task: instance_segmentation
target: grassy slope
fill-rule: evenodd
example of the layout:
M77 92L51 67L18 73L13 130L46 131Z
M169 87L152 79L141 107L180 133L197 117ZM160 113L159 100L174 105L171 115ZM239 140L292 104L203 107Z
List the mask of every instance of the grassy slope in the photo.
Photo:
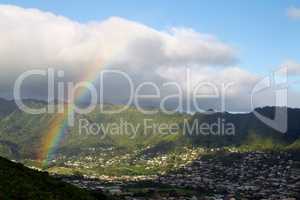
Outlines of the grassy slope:
M145 136L144 129L144 119L149 119L149 123L170 124L174 123L181 124L184 118L187 118L191 116L180 114L175 114L169 115L158 112L157 114L151 115L146 115L133 108L131 108L119 114L107 114L101 113L99 109L92 112L87 115L76 115L76 119L75 126L68 129L68 132L62 142L61 141L59 152L69 155L75 155L89 153L91 152L86 149L93 147L116 147L122 152L131 152L142 147L155 146L167 143L172 145L168 145L168 147L173 148L178 142L181 143L185 142L185 138L180 134L160 134L150 128ZM41 139L47 132L50 123L55 116L50 114L34 115L28 114L15 110L0 119L0 155L11 159L26 158L30 158L34 159L41 147ZM83 119L81 118L88 119L92 123L103 124L105 125L113 123L119 124L121 119L135 126L141 125L135 137L130 137L133 135L109 135L104 138L99 135L92 136L94 135L79 134L79 119ZM107 109L118 109L118 106L107 106Z
M120 123L120 119L129 122L135 126L142 124L136 137L131 138L132 135L109 135L103 139L100 135L95 136L89 135L79 135L78 124L78 120L75 124L75 127L69 129L65 139L61 143L59 151L65 154L77 155L81 153L89 153L86 149L93 147L99 147L112 146L120 149L120 152L124 152L151 146L154 151L165 147L172 148L175 146L183 146L177 144L186 144L187 137L183 137L181 133L173 135L167 134L159 134L155 131L148 131L146 135L144 133L144 119L152 120L153 123L165 124L177 123L182 125L184 119L188 119L192 116L181 114L176 114L168 115L159 112L153 115L145 115L133 107L118 114L107 114L101 113L99 109L87 115L81 116L77 115L76 120L83 118L87 119L92 123L94 122L98 124ZM21 158L31 158L39 152L41 147L41 139L48 129L49 123L54 116L50 114L38 115L30 115L13 109L10 102L0 102L0 155L13 159L16 157L15 152L16 150ZM207 146L211 147L216 146L245 145L256 146L254 145L271 147L278 142L285 141L282 134L279 134L268 128L260 122L251 114L230 114L228 113L224 115L228 122L233 122L236 126L236 135L232 136L198 136L189 138L191 142L197 145ZM290 110L291 115L290 122L291 132L299 133L296 130L300 130L298 120L299 110ZM198 119L202 122L214 122L220 114L206 115L198 113L192 117L191 121ZM113 109L118 109L120 106L112 105L106 105L104 110ZM288 140L281 145L291 144L294 140ZM40 106L40 102L29 102L35 106ZM262 137L250 137L252 132ZM267 115L272 112L265 108ZM295 142L294 146L300 146ZM13 147L15 151L11 151Z

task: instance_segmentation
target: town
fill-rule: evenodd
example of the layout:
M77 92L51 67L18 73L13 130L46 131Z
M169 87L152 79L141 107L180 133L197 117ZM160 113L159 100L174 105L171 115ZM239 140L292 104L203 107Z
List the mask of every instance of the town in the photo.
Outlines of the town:
M54 175L64 181L85 189L104 192L120 199L132 200L161 199L183 199L198 200L245 199L295 200L300 198L300 162L296 154L285 152L262 152L258 151L252 152L225 152L221 151L208 154L204 156L200 156L187 164L164 173L146 176L123 176L119 177L103 176L76 176Z

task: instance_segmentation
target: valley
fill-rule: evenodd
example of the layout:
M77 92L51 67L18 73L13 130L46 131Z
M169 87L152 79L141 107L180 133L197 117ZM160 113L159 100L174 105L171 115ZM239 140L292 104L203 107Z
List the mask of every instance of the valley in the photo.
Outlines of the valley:
M59 135L60 141L45 149L42 142L49 131L46 127L51 127L57 116L50 114L32 115L21 112L11 105L8 110L2 109L0 124L0 155L20 163L34 170L47 172L53 177L82 189L92 192L102 192L113 198L122 199L198 199L222 199L226 198L247 199L253 192L257 193L257 199L263 196L270 199L299 198L299 144L299 123L295 121L289 124L289 128L285 134L281 134L258 121L252 113L237 114L225 113L197 113L193 115L178 113L170 115L159 112L154 115L144 115L132 107L125 112L113 115L95 112L85 115L75 115L75 126L63 128ZM126 134L117 132L121 130L113 126L96 134L85 127L85 132L80 131L79 121L83 119L90 124L95 123L105 125L121 122L129 124L133 127L138 125L142 128L134 132L130 129ZM192 126L196 123L217 126L220 119L224 122L233 124L235 131L235 135L213 134L199 134L200 126ZM289 109L289 116L300 116L300 111L296 109ZM267 115L272 115L272 109L267 107L258 110ZM159 125L152 129L144 123L145 119ZM46 103L30 100L29 104L38 107ZM120 105L105 105L110 109L118 109ZM5 107L8 102L3 101L0 107ZM187 127L190 134L183 134ZM37 154L43 150L46 154ZM263 185L258 186L263 179Z

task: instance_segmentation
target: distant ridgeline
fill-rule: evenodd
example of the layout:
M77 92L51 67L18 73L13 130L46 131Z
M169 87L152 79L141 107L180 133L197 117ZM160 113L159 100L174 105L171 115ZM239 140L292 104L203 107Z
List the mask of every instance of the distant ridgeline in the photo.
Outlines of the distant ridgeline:
M140 112L136 108L132 107L130 109L118 114L105 114L98 111L94 111L89 114L83 115L76 115L75 120L75 126L67 128L67 134L58 142L59 146L55 151L66 155L76 155L79 153L89 153L90 148L114 147L123 151L125 150L129 151L142 147L151 147L156 150L168 151L168 148L176 148L177 146L192 145L190 144L208 147L216 147L236 145L237 146L246 146L268 147L283 146L291 148L300 148L300 109L288 109L288 129L286 133L281 133L273 129L262 122L257 118L253 112L249 113L238 113L240 114L214 112L206 113L197 113L193 115L178 113L169 115L159 112L153 115L146 115ZM11 159L36 158L37 154L42 151L41 142L55 116L51 114L32 115L20 111L13 101L0 99L0 155L7 157ZM95 123L105 125L112 123L119 123L120 119L135 126L142 125L135 134L130 133L129 135L120 134L110 135L97 135L81 133L78 126L77 126L81 117L90 123ZM157 134L156 130L147 130L145 135L144 119L149 119L154 123L167 124L174 123L178 124L180 128L174 131L175 134ZM271 118L274 116L274 107L265 107L256 109L258 113ZM32 107L37 107L44 106L47 102L32 100L24 101ZM113 109L119 105L104 105Z
M239 145L249 144L262 140L274 142L274 144L289 145L295 142L300 137L300 109L287 108L287 130L283 133L280 132L267 125L257 118L253 112L247 113L238 113L234 114L225 112L225 113L216 112L208 114L202 113L197 113L193 115L190 121L189 127L186 128L186 132L191 141L196 144L201 144L208 147L218 146ZM256 112L268 118L274 119L275 107L264 107L255 109ZM201 128L201 124L209 124L211 127L202 126ZM197 130L193 129L197 123L199 124ZM207 135L205 131L211 128ZM199 131L199 127L203 131ZM282 107L277 109L283 109ZM278 123L284 123L283 121ZM192 129L192 132L188 131Z

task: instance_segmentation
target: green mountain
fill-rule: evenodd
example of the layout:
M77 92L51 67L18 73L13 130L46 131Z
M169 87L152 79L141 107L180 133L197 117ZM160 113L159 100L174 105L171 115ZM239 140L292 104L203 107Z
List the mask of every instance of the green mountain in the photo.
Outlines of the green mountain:
M100 112L98 108L94 111L88 114L75 116L75 126L67 129L59 144L56 154L67 156L82 156L94 154L101 155L103 148L113 148L115 153L123 154L130 153L142 150L138 155L149 154L164 153L172 151L179 148L192 145L208 147L237 146L260 144L255 146L262 146L266 145L262 141L269 141L268 144L279 144L283 146L288 146L295 143L294 147L298 146L296 142L300 135L300 109L288 109L288 131L285 133L280 133L269 127L256 118L253 112L233 114L234 113L198 113L191 115L179 113L171 114L166 114L159 111L155 114L151 115L147 115L140 112L135 108L131 107L125 111L117 114L107 114ZM30 115L19 110L13 101L0 99L0 155L4 156L11 159L36 159L38 154L42 149L42 140L49 130L49 126L56 116L52 114ZM82 133L79 129L80 120L85 119L90 124L94 123L106 127L113 124L121 124L124 122L130 123L137 131L130 130L125 133L121 130L110 127L108 134L104 134L103 130L94 134ZM200 124L214 125L213 132L217 127L221 133L228 122L234 125L234 135L197 134L197 128L187 132L187 127L192 127L195 120ZM274 114L274 107L257 108L256 111L271 118ZM36 107L45 106L47 102L32 100L24 101L31 106ZM160 131L156 126L163 124L171 125L177 124L178 128ZM121 108L117 105L104 105L105 110L112 110ZM155 127L146 128L150 124ZM147 119L149 124L144 124Z
M98 111L98 109L86 115L75 115L75 127L68 127L60 143L56 153L60 153L69 156L83 154L90 154L92 149L96 149L112 148L123 153L127 152L131 152L137 149L146 148L154 151L158 151L162 148L155 148L163 145L168 144L167 150L176 146L181 143L185 143L186 139L179 133L180 129L175 130L171 133L165 130L162 135L154 126L162 124L176 124L180 125L185 118L189 118L190 116L178 113L170 115L159 112L153 115L147 115L139 112L136 108L132 107L127 110L118 114L105 114ZM23 158L33 159L37 158L37 154L42 150L42 140L49 130L51 123L55 118L55 114L49 114L33 115L20 111L16 106L8 111L3 112L0 121L0 155L13 159L25 159ZM109 134L105 134L101 131L96 134L87 133L79 130L80 120L84 120L91 124L103 125ZM122 130L124 132L114 131L113 124L122 124L122 122L131 124L135 129L133 132L130 128L126 133L123 128ZM25 102L33 106L43 106L44 102L29 100ZM0 111L9 104L14 104L10 101L3 100L0 106ZM117 109L121 106L115 105L105 105L103 109ZM148 124L154 127L146 128L145 120L147 120Z
M300 134L300 109L295 109L287 108L287 114L288 122L287 127L288 127L286 132L282 133L270 127L258 119L253 112L247 113L242 113L234 114L225 112L225 113L216 112L208 114L202 113L197 113L190 119L189 124L190 129L194 123L205 124L209 124L210 127L213 127L211 132L216 134L201 134L201 127L192 129L187 135L191 142L198 145L202 145L208 147L217 147L234 145L238 146L251 143L261 143L262 140L271 141L275 144L287 145L291 144L299 138ZM274 118L275 107L265 107L256 109L258 113L271 119ZM234 127L234 134L226 134L225 129L232 126Z
M93 196L86 191L83 190L69 184L62 182L51 177L45 172L39 172L25 167L21 164L15 163L1 157L0 158L0 199L5 200L20 199L29 200L71 200L75 199L82 200L88 200L105 199L106 197L99 193L98 196Z

